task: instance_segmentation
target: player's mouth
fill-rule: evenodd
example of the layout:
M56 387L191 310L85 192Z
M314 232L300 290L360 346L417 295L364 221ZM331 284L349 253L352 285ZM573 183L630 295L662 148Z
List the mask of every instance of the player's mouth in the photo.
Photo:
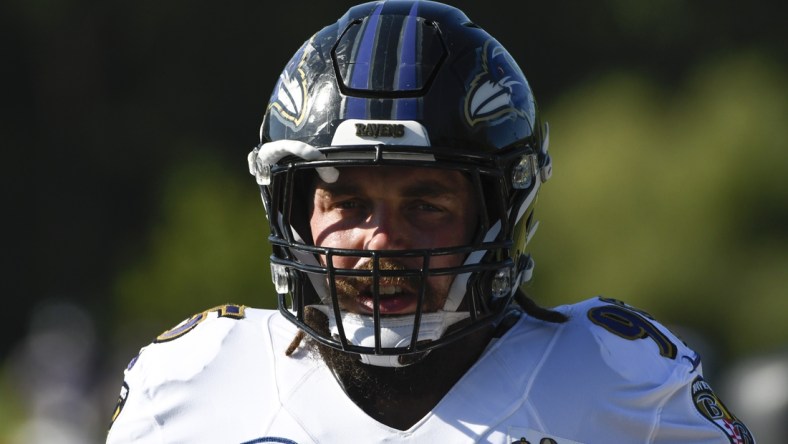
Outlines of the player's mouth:
M418 292L412 287L408 285L399 285L395 283L380 282L379 287L379 302L378 304L381 315L397 315L415 313L418 302ZM372 314L374 310L374 293L372 285L368 285L358 288L358 293L355 298L356 305L360 312L366 314Z

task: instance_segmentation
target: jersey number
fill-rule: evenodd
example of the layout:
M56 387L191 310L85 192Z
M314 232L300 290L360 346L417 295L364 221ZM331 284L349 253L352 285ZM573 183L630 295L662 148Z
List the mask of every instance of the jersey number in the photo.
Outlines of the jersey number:
M668 358L675 359L677 354L677 347L669 338L644 316L623 305L608 305L604 306L596 307L588 311L588 318L594 323L604 328L608 331L628 340L644 339L648 338L654 341L658 347L661 355Z
M245 315L245 306L232 304L224 304L226 305L217 306L203 312L196 314L180 323L175 327L159 335L154 342L158 343L170 341L179 338L193 329L207 318L211 312L217 312L218 317L225 317L235 319L242 319Z

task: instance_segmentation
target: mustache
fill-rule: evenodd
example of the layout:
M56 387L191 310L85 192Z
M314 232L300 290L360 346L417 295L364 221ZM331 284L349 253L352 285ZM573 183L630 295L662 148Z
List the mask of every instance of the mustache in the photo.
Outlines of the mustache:
M373 284L373 276L342 276L335 279L337 289L347 294L356 294L360 293L362 289L370 288ZM398 286L416 292L422 283L422 277L410 275L399 275L395 276L381 276L378 278L379 286ZM388 260L380 260L377 269L381 271L403 271L410 270L399 262ZM355 268L356 270L371 271L375 269L373 261L368 261Z

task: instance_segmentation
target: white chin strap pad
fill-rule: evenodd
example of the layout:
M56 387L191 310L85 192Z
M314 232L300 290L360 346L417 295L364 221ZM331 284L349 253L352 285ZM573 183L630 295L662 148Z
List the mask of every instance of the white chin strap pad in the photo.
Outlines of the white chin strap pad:
M381 348L406 347L410 345L414 326L414 315L404 315L381 318ZM373 317L369 315L364 315L342 312L342 325L348 341L353 345L368 347L375 347L375 329ZM434 341L440 338L449 326L468 317L469 313L457 312L438 311L438 312L422 314L418 341ZM361 360L364 364L386 367L404 367L399 361L398 355L378 355L360 354ZM333 310L328 305L313 305L312 307L319 310L327 316L329 321L329 329L333 337L338 338L339 334L337 323Z

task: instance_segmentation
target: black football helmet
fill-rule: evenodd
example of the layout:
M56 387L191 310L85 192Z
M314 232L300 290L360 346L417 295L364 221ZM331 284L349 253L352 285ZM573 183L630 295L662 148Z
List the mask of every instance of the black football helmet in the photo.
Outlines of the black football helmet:
M454 7L431 1L386 1L370 2L351 8L335 23L323 28L302 45L286 66L273 90L260 130L260 143L249 156L250 171L258 180L270 227L271 267L281 313L320 343L358 355L364 363L396 367L408 361L400 356L421 354L502 319L521 284L530 279L534 263L525 248L536 227L533 210L539 188L551 175L551 162L547 152L547 125L542 126L531 87L516 62L498 41ZM396 250L355 250L315 246L308 228L311 177L317 174L328 183L347 166L375 167L383 165L411 166L460 170L472 182L481 209L476 237L470 244L438 249ZM404 316L382 316L378 307L380 278L398 275L418 276L455 275L445 307L438 313L421 313ZM374 282L375 312L367 317L341 311L332 279L343 276L363 276ZM320 262L319 257L346 256L370 258L372 270L341 269ZM422 257L422 268L395 271L380 269L381 258ZM430 269L431 256L461 253L467 259L460 267ZM331 322L328 334L305 323L305 313L311 307L321 310Z

